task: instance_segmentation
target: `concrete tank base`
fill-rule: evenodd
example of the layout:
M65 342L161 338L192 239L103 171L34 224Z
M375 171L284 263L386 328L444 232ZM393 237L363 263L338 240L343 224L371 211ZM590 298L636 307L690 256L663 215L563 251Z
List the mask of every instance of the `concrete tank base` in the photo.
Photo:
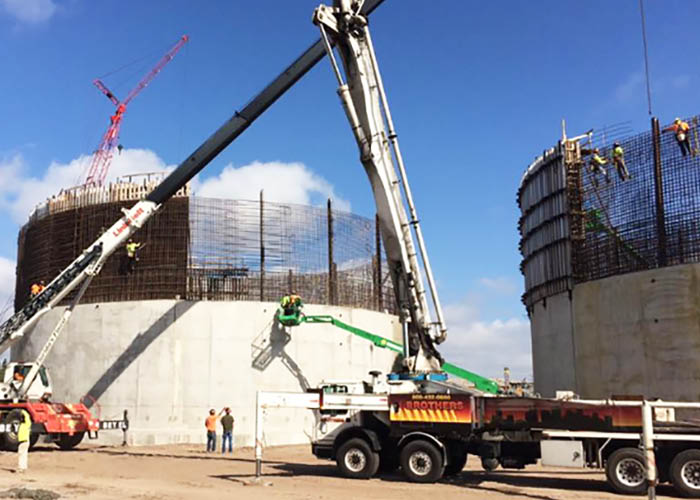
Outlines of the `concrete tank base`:
M370 370L390 371L396 357L393 352L375 347L369 342L330 325L307 324L284 331L273 319L277 304L254 302L196 302L167 300L79 305L46 362L52 376L54 400L69 403L83 400L92 404L93 411L103 419L118 418L128 409L131 426L127 436L130 444L204 443L206 439L204 425L208 410L229 406L235 419L234 440L236 446L254 446L256 390L300 392L328 379L366 379ZM396 316L365 310L341 307L306 305L305 314L328 314L359 328L401 342L401 329ZM274 410L266 418L265 445L306 443L313 426L313 413L307 410ZM55 309L42 318L31 335L12 349L12 360L33 360L63 312L63 307ZM100 442L107 444L122 443L121 431L100 432Z
M556 390L573 390L584 398L598 398L621 394L643 395L648 398L700 401L700 264L687 264L615 276L576 285L572 293L562 293L536 303L531 316L535 389L544 396L552 396Z

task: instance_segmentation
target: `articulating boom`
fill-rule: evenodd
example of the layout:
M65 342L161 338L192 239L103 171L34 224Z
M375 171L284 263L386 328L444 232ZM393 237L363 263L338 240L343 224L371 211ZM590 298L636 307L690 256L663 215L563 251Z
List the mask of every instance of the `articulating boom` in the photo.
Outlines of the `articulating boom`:
M319 27L339 85L338 93L360 150L360 158L371 183L389 267L404 328L407 368L412 371L439 371L443 361L433 344L446 340L446 329L426 250L391 117L365 16L361 12L362 1L334 0L334 7L319 6L314 13L313 21ZM415 232L431 292L437 319L437 323L432 323L412 233L411 226ZM334 58L331 41L335 44L342 59L346 83ZM406 210L407 204L410 212L410 220Z

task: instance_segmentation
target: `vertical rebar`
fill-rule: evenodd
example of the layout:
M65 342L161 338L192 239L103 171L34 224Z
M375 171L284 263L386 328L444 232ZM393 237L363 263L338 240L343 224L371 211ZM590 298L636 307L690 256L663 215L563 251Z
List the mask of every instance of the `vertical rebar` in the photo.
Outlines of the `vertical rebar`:
M656 225L658 245L657 254L658 262L658 266L662 267L666 265L667 259L667 244L666 239L665 216L664 198L663 189L663 177L661 157L660 130L658 119L653 116L651 120L652 130L652 135L654 167L655 198L656 204Z
M259 199L259 227L260 249L260 289L259 298L260 302L264 302L264 291L265 269L265 257L264 234L264 207L263 190L260 190Z
M327 213L328 235L328 294L329 304L336 305L335 286L333 244L334 240L333 225L332 202L330 197L327 202Z

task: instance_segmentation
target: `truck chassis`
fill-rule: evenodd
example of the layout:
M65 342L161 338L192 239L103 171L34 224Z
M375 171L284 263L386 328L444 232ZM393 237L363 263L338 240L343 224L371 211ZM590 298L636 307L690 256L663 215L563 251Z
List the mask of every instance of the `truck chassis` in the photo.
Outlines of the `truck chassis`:
M597 468L604 469L608 483L615 492L626 494L644 494L649 486L647 459L642 448L643 420L642 402L569 400L492 396L451 392L427 392L423 389L412 393L386 394L341 394L320 390L302 394L259 392L256 419L256 473L261 474L264 412L269 408L308 408L318 413L318 422L312 443L312 453L318 458L335 460L340 474L348 478L364 479L399 469L408 481L429 483L462 472L469 454L480 458L483 468L490 471L499 468L521 469L540 460L545 465ZM686 497L700 497L700 425L668 418L658 411L653 423L653 461L658 472L658 482L670 482L679 494ZM663 403L663 407L694 406L686 403Z

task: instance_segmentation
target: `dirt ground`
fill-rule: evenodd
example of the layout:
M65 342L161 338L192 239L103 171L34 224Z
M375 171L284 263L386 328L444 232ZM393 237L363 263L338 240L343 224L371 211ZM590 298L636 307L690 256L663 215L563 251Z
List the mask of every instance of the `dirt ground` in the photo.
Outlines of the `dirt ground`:
M266 448L262 482L254 483L255 464L253 450L249 448L237 449L232 455L206 454L199 446L185 445L122 448L82 445L75 450L64 452L49 446L39 446L29 454L29 472L23 475L15 474L16 454L0 453L0 498L10 488L41 489L60 494L61 498L118 499L211 499L234 498L238 500L283 499L395 499L406 500L407 496L429 498L502 499L615 499L628 498L610 492L600 472L546 468L532 466L522 471L496 471L488 474L481 469L477 460L470 460L462 474L433 485L407 483L396 473L365 481L344 479L338 476L333 462L317 460L306 445ZM672 498L673 490L666 485L658 488L659 498Z

